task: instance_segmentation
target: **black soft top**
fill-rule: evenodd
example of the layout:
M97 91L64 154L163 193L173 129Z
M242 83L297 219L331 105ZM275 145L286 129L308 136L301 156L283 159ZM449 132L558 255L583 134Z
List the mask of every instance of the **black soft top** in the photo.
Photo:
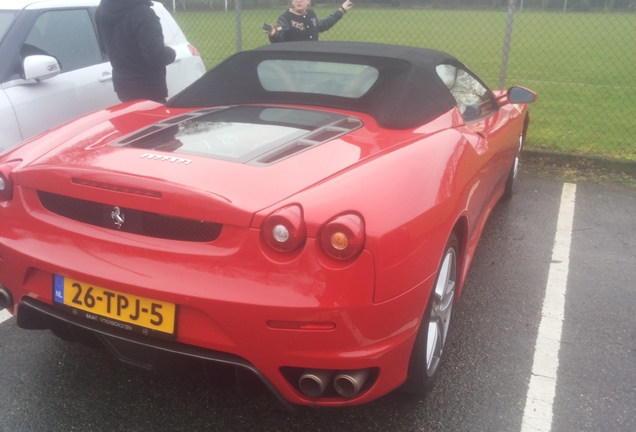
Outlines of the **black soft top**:
M380 126L391 129L409 129L424 124L456 106L455 100L434 69L440 64L463 66L455 57L440 51L419 48L359 42L325 42L310 41L271 44L249 51L240 52L226 59L168 102L169 107L186 108L241 104L296 104L349 110L366 113L374 117ZM365 94L357 98L349 98L330 95L289 92L274 92L265 90L259 81L257 67L263 60L299 60L368 65L376 68L379 72L377 81Z

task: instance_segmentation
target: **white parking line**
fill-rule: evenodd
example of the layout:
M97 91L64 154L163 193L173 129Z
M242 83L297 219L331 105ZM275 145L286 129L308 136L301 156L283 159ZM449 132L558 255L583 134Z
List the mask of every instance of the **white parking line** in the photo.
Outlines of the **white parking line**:
M0 323L1 323L11 318L12 317L11 313L4 309L0 310Z
M535 347L531 379L529 385L521 428L521 432L549 432L551 428L558 366L558 356L560 345L562 326L564 318L565 297L569 267L569 260L576 191L576 185L565 183L563 187L551 262L542 311L542 315Z

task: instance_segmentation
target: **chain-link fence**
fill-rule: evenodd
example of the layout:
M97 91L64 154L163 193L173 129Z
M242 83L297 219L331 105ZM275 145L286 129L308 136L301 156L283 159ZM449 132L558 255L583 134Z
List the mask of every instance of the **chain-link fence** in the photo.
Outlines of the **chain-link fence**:
M532 123L527 142L528 149L601 157L636 163L636 0L354 0L355 5L334 28L320 35L320 40L345 40L375 42L433 48L451 53L467 64L493 88L503 88L514 84L528 87L538 92L538 100L531 108ZM200 51L208 68L213 67L225 58L238 51L252 49L270 42L261 29L262 22L274 24L290 4L290 0L164 0L164 4L173 14L192 44ZM314 0L312 6L319 18L325 18L341 4Z

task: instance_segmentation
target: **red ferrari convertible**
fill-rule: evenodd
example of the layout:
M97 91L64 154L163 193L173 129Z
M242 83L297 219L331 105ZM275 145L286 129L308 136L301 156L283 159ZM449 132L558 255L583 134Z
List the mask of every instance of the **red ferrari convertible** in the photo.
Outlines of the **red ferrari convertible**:
M164 105L144 100L123 104L89 115L49 131L0 155L0 308L10 309L22 329L49 329L62 339L105 347L123 361L152 369L182 358L225 376L228 369L257 377L286 405L340 406L367 403L405 384L419 394L430 388L440 368L452 314L487 217L499 199L513 196L520 156L529 122L527 106L537 95L521 86L493 92L465 65L449 54L428 49L349 42L300 42L270 45L233 55Z

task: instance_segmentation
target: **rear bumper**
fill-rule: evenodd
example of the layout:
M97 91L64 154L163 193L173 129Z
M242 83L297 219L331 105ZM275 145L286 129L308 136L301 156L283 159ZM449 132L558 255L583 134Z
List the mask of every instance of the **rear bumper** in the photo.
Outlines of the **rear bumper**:
M17 323L19 327L26 329L46 329L65 323L69 325L68 332L74 336L75 341L86 342L84 338L89 337L83 330L92 332L97 339L118 358L124 362L148 369L152 369L162 363L162 354L164 359L174 355L181 356L195 360L212 362L216 364L237 367L254 374L277 398L287 409L294 410L294 406L287 401L270 381L248 361L238 356L226 353L179 343L147 338L128 333L121 333L89 320L85 320L65 313L51 306L26 296L18 305Z
M382 396L402 384L406 378L410 354L419 320L414 320L407 330L396 337L388 338L374 345L362 340L357 346L346 349L333 348L334 343L322 344L319 340L325 341L325 335L312 332L271 330L263 332L252 332L250 339L257 345L262 341L269 342L268 353L258 349L246 350L253 362L236 354L188 344L177 341L172 342L128 332L69 314L50 305L25 295L14 309L19 327L26 329L51 329L57 335L66 339L87 343L87 337L97 340L121 361L151 370L171 371L175 369L166 367L173 357L181 357L180 361L169 366L181 367L183 359L199 362L205 370L223 368L233 368L257 377L288 410L295 410L295 405L338 406L363 404ZM367 386L355 398L342 398L332 393L327 397L310 398L298 389L298 374L289 373L290 367L298 370L313 369L329 369L335 371L346 371L362 369L373 370ZM314 350L298 350L300 340L309 341L314 340ZM60 336L60 325L69 326L63 330ZM234 369L229 374L234 375Z

